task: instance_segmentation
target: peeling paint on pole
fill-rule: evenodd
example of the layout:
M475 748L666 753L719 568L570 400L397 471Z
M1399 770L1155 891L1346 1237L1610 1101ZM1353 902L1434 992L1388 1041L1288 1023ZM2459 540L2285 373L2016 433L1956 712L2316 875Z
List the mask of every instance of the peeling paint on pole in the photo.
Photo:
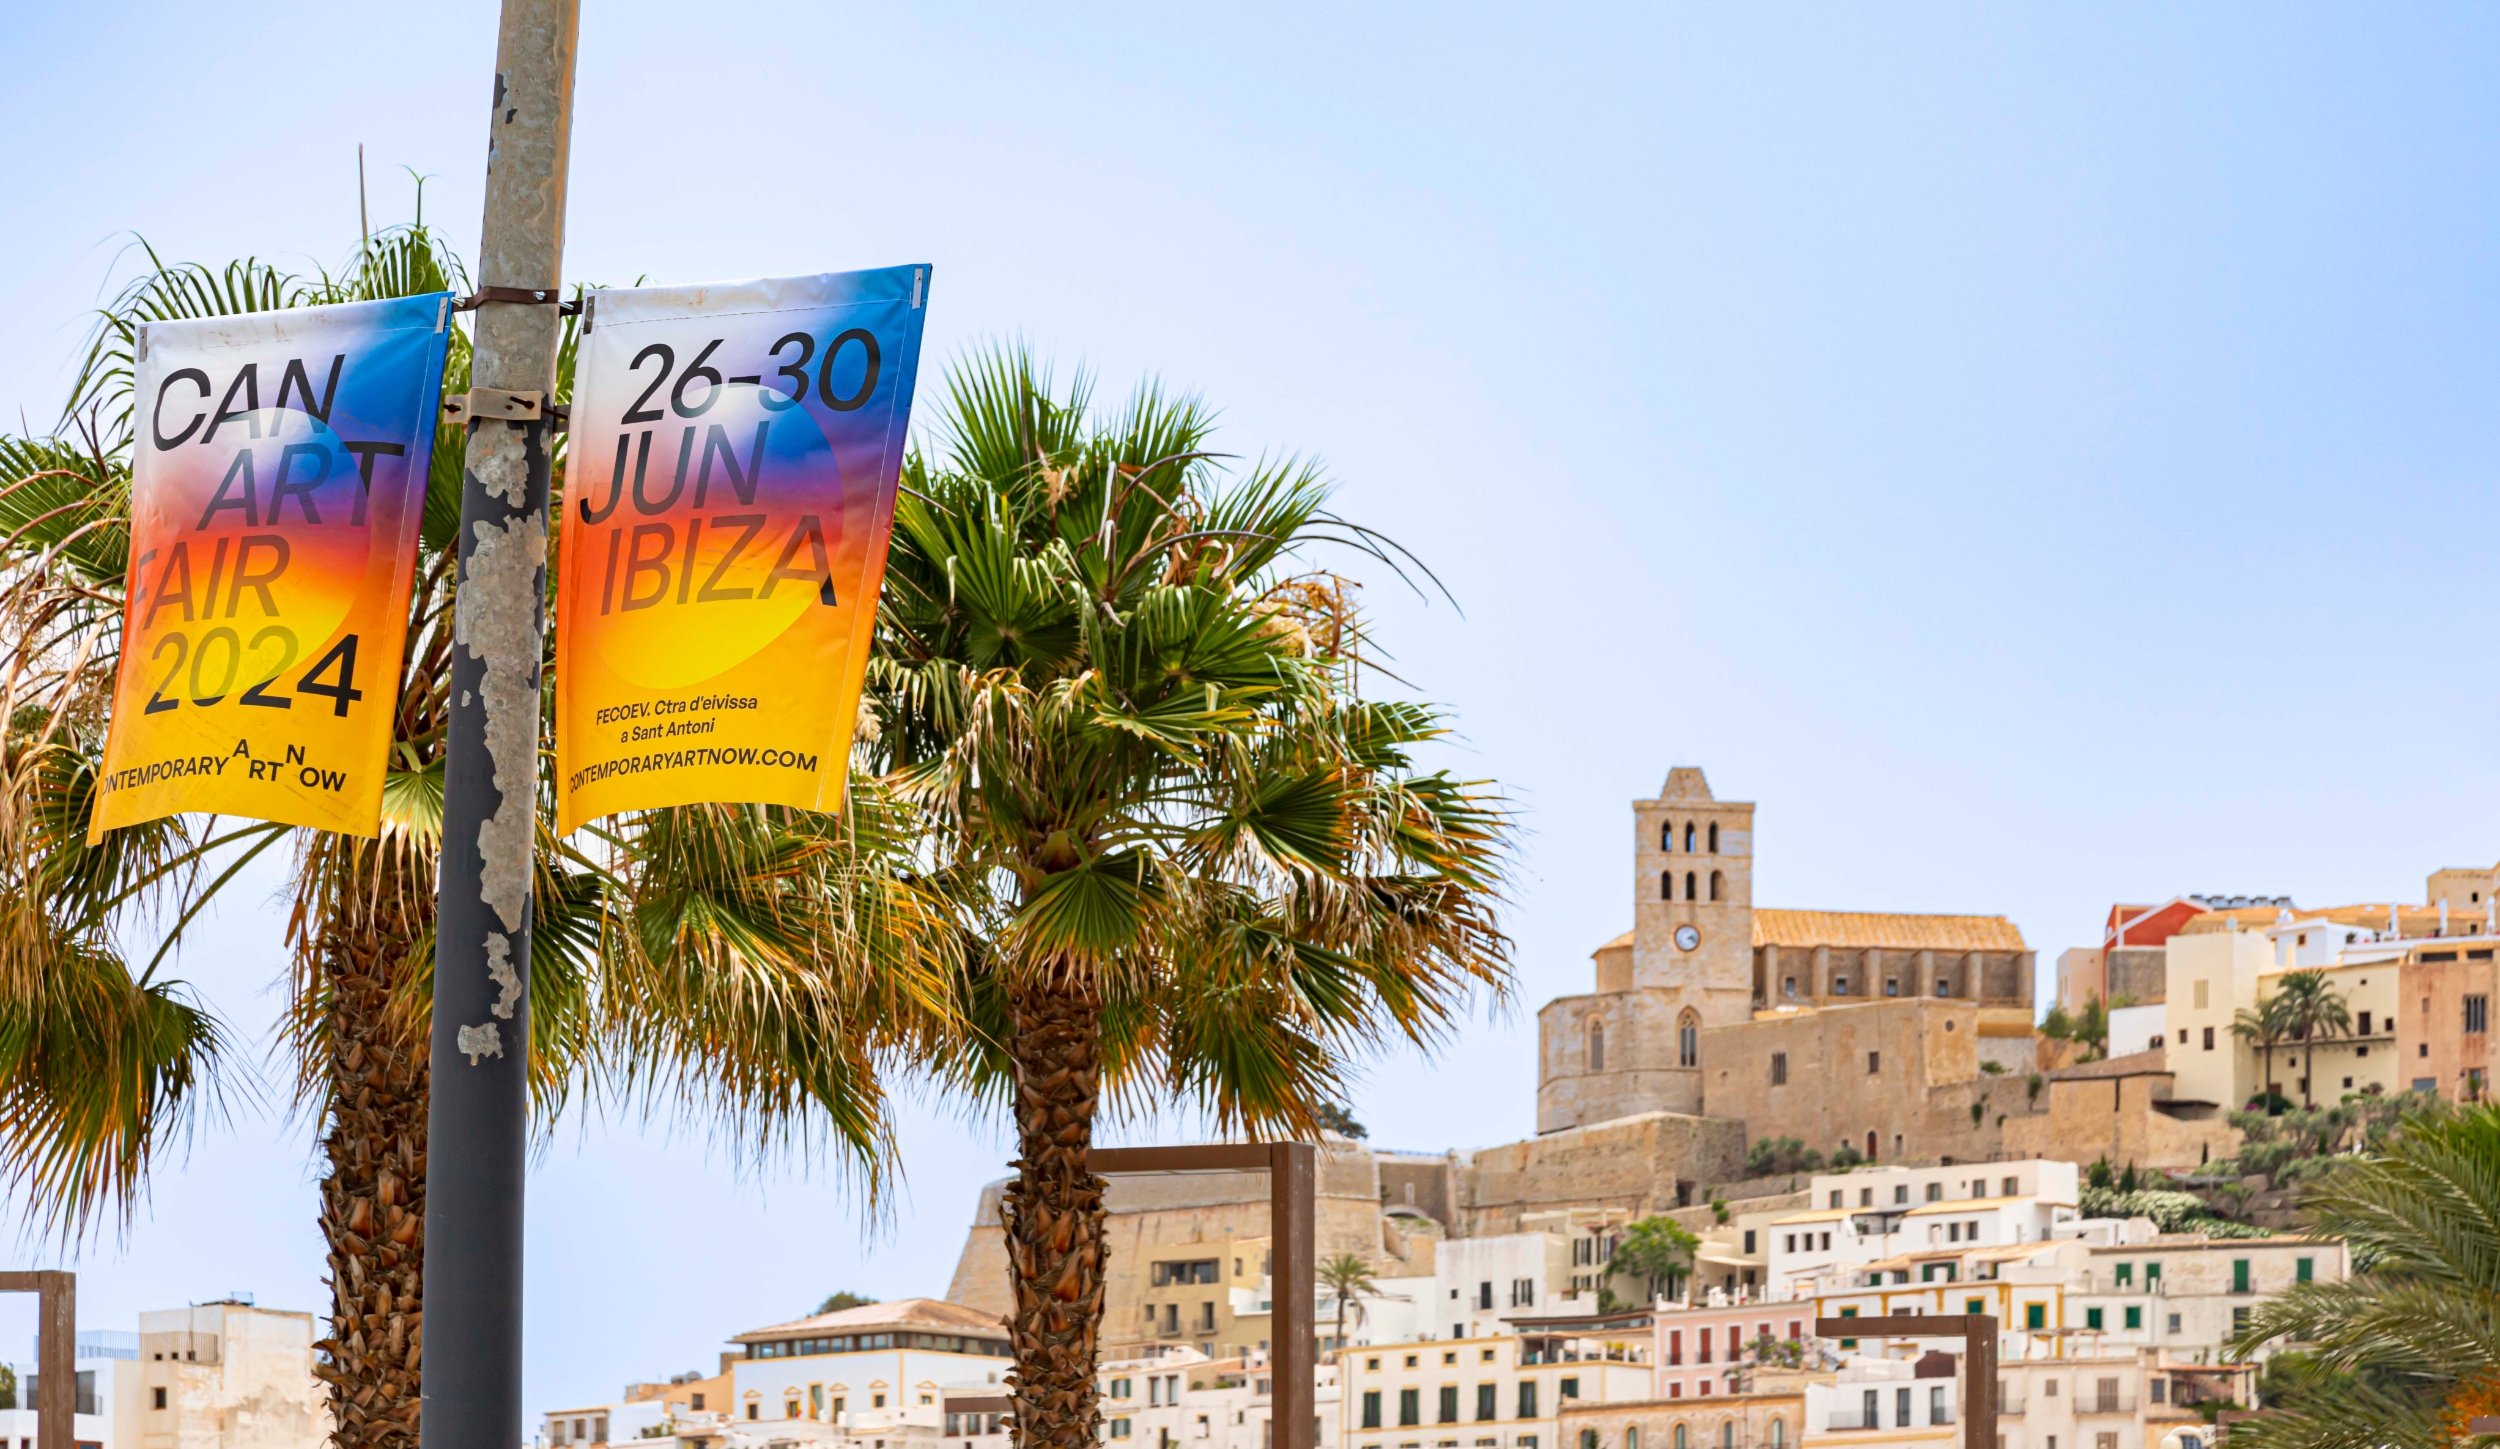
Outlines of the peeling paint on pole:
M547 521L543 509L500 524L476 521L456 607L455 641L484 668L480 691L485 722L485 744L499 801L494 812L480 823L475 840L483 865L480 890L508 932L521 930L529 890L534 836L539 723L539 668L542 651L541 592L547 556ZM522 427L483 424L480 433L507 432L514 438L495 451L518 453ZM527 484L527 460L515 455L523 485ZM480 483L494 493L497 481L481 475Z

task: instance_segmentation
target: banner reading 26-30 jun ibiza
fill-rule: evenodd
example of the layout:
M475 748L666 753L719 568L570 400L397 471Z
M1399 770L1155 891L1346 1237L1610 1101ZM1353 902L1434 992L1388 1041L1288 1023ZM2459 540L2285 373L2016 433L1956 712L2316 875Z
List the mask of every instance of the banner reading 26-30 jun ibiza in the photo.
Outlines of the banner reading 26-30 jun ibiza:
M229 814L369 836L376 835L423 497L438 411L452 297L429 296L144 325L138 343L129 567L119 670L91 839L107 830L184 811Z
M559 829L624 811L703 802L747 802L838 810L889 539L922 332L929 268L912 267L721 285L595 292L586 315L572 415L561 551L556 665Z

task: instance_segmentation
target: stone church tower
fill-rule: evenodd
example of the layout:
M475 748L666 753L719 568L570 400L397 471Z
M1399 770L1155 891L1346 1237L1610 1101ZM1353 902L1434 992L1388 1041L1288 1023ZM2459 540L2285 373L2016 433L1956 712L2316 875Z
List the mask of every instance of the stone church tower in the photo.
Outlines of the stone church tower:
M1704 1030L1749 1021L1755 1000L1752 889L1753 803L1717 801L1699 768L1675 767L1657 798L1634 801L1633 930L1596 952L1596 992L1556 999L1540 1011L1539 1131L1543 1132L1652 1111L1702 1112Z

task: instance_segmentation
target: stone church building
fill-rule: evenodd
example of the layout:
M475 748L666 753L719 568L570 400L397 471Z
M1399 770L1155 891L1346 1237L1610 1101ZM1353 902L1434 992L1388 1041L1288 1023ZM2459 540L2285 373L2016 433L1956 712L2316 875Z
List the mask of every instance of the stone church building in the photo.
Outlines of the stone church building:
M1539 1013L1538 1132L1551 1133L1658 1112L1742 1121L1749 1139L1793 1137L1826 1154L1844 1144L1873 1159L1972 1160L1996 1156L2003 1120L2038 1109L2024 1085L2032 1068L2033 953L2004 916L1902 914L1762 908L1753 904L1754 803L1716 800L1700 768L1675 767L1657 798L1633 802L1633 929L1596 950L1594 991L1551 1000Z

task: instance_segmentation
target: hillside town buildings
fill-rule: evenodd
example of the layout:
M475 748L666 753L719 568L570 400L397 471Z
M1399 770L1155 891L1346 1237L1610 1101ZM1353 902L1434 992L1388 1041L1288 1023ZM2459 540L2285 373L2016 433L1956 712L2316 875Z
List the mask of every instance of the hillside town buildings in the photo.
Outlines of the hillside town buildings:
M2269 1092L2295 1102L2418 1091L2472 1101L2489 1083L2500 871L2436 871L2421 903L2304 909L2281 896L2188 896L2109 908L2100 944L2060 954L2052 992L2071 1016L2106 1010L2104 1050L2042 1036L2034 1023L2034 952L2008 918L1977 913L1904 914L1755 905L1756 806L1718 798L1698 768L1676 767L1656 797L1632 802L1631 928L1594 951L1592 985L1539 1009L1535 1136L1468 1150L1397 1151L1332 1137L1318 1155L1315 1259L1361 1258L1372 1287L1318 1303L1320 1443L1328 1449L1787 1449L1790 1444L1958 1445L1965 1368L1960 1337L1885 1340L1818 1335L1816 1319L1985 1314L1996 1321L2001 1449L2209 1449L2221 1408L2252 1404L2263 1358L2231 1347L2261 1300L2352 1271L2340 1242L2239 1226L2236 1237L2165 1231L2086 1192L2089 1164L2201 1182L2242 1146L2233 1112ZM548 1415L543 1438L562 1449L629 1439L697 1449L1005 1449L1007 1277L996 1183L980 1197L944 1299L874 1305L736 1334L715 1375L633 1386L617 1403ZM1118 1177L1108 1182L1102 1441L1136 1449L1273 1449L1274 1261L1264 1172ZM2321 971L2349 1009L2350 1029L2308 1040L2253 1040L2242 1024L2295 971ZM1694 1235L1690 1259L1662 1281L1617 1262L1637 1223L1663 1216Z

